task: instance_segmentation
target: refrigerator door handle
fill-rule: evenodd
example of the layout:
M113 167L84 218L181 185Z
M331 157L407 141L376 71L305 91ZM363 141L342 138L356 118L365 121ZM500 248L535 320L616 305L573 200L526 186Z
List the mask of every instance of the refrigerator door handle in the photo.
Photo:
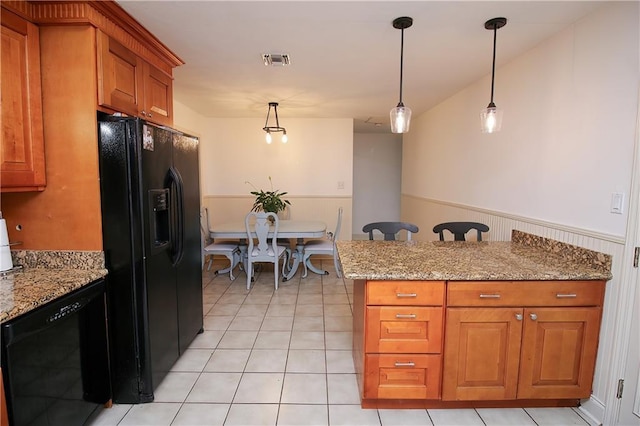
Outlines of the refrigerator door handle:
M180 262L184 253L184 188L182 178L177 170L173 167L171 167L168 172L167 180L169 188L175 201L171 201L171 207L175 210L171 216L173 221L172 228L174 231L172 234L172 262L174 266Z

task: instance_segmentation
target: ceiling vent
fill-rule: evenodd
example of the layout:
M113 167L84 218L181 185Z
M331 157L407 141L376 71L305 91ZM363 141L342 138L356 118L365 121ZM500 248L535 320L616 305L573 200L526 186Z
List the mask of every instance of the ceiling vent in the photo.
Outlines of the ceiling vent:
M285 66L290 65L290 58L288 54L262 54L262 58L265 66Z

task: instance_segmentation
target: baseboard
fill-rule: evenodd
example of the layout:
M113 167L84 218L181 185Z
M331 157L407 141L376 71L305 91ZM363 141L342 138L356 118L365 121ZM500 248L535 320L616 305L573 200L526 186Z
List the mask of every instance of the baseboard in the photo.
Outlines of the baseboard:
M582 401L580 405L576 410L580 416L592 426L602 426L602 422L604 418L605 407L603 403L594 397L592 396L588 399Z

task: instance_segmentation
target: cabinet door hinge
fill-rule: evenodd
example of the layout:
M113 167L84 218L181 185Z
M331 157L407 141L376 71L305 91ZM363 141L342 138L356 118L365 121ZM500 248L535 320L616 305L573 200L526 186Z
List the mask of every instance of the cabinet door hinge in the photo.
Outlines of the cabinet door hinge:
M635 247L634 252L633 267L638 268L639 264L640 256L640 247Z
M619 379L618 382L616 397L617 399L621 399L622 397L624 385L624 379Z

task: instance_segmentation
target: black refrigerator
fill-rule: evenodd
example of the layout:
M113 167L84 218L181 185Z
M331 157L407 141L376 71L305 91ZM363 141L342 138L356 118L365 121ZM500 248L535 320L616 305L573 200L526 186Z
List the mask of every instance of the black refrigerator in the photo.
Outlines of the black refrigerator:
M110 361L113 401L117 403L142 403L152 401L155 388L203 327L199 178L198 139L169 128L157 126L140 119L114 116L98 113L99 154L103 243L107 270L107 317L109 333Z

